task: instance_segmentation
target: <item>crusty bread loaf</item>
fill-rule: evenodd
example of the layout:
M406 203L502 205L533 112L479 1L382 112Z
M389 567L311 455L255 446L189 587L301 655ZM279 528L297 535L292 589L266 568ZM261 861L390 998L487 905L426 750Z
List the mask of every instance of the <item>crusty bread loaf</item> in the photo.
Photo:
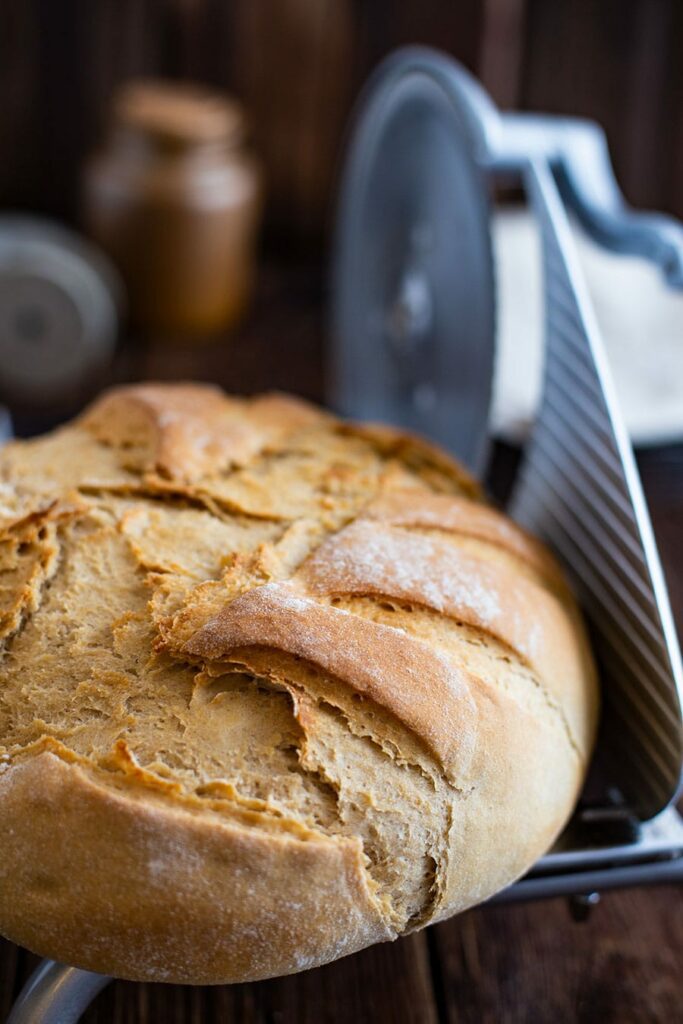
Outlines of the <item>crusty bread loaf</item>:
M9 444L0 454L0 836L0 932L41 954L125 978L197 983L241 981L301 970L425 925L483 900L524 872L558 835L577 797L594 736L597 705L594 672L577 612L555 562L541 546L481 500L478 487L449 457L426 443L385 428L351 426L284 395L238 400L201 385L140 385L109 392L76 421L46 437Z

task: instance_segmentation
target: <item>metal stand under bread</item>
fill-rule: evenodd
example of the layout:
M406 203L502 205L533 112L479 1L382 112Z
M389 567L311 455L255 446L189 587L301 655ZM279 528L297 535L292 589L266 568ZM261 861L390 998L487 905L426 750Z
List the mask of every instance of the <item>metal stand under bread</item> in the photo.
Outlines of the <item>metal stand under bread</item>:
M683 823L670 805L679 790L683 760L680 656L652 532L631 450L620 419L600 340L576 264L567 225L567 206L603 244L657 261L673 287L683 287L683 229L667 219L628 212L612 177L603 137L595 126L556 119L498 114L477 84L459 65L431 51L400 51L380 67L363 98L343 182L335 262L332 324L333 406L346 415L382 420L426 434L452 450L470 469L481 471L485 461L495 337L495 279L489 234L489 189L501 177L522 186L541 231L545 277L546 359L543 403L510 504L511 517L546 541L560 558L588 619L598 656L605 709L597 797L581 803L557 844L521 879L494 898L502 901L565 894L587 907L601 888L683 880ZM74 1022L109 979L46 960L26 986L10 1017L10 1024ZM348 581L356 567L346 558L351 545L364 543L380 521L398 544L398 527L411 525L396 501L386 496L329 540L297 572L310 593L327 593L331 573ZM217 658L229 632L244 641L247 620L230 613L186 642L188 653ZM281 603L287 583L270 584L261 630L271 610L296 621L300 598ZM399 709L399 719L429 729L416 706ZM412 647L394 637L400 657L410 660ZM393 578L395 598L415 581ZM437 752L450 749L436 729L432 739ZM376 544L372 551L375 567L388 552ZM325 622L342 622L331 607L325 607ZM428 527L436 498L417 526ZM99 414L97 430L106 429L104 412ZM429 548L445 559L446 546ZM252 590L229 605L249 600ZM308 657L305 644L295 654Z

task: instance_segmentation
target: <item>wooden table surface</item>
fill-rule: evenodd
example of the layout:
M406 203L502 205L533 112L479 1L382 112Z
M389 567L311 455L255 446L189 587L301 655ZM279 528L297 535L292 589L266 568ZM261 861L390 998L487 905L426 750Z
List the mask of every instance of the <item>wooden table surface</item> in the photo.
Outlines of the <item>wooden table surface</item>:
M683 890L671 887L607 893L586 923L573 922L564 899L521 905L483 907L394 943L377 946L326 967L292 977L253 984L199 989L115 982L95 1002L82 1020L100 1024L186 1024L378 1024L456 1024L535 1024L596 1021L602 1024L683 1023ZM316 272L265 273L254 314L233 340L202 348L130 347L119 362L117 376L202 377L215 380L232 390L247 392L266 387L289 389L314 398L322 393L323 294ZM679 629L683 628L683 444L640 453L639 461ZM0 1021L4 1017L38 958L0 940ZM509 453L498 450L498 465L504 469L512 462Z

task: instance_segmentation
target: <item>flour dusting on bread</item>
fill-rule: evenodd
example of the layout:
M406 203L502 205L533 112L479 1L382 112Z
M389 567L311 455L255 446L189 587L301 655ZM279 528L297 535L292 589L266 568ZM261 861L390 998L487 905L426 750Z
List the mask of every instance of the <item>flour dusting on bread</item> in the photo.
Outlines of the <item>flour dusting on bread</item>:
M239 981L302 970L445 917L489 896L523 872L558 834L576 799L593 742L596 714L595 678L580 620L559 568L543 547L483 501L477 484L442 451L390 428L347 425L309 404L281 395L231 399L209 386L146 384L111 390L75 421L42 438L9 443L0 453L0 826L5 838L0 873L0 931L39 953L122 977L196 983Z

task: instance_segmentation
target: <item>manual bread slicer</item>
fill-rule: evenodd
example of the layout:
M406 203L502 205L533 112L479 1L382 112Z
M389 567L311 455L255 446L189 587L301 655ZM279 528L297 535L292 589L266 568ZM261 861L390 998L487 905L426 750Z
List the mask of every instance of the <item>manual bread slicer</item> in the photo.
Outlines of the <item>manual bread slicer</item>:
M570 210L594 238L612 250L640 255L659 264L671 287L683 287L683 226L665 217L630 212L614 181L603 134L591 123L531 115L499 114L475 80L456 62L426 49L408 49L394 54L378 70L364 93L343 176L333 271L331 404L347 415L396 423L429 436L447 446L476 473L484 470L495 350L495 280L490 231L492 189L500 182L521 187L542 236L546 342L543 402L508 507L513 517L547 541L565 565L588 618L601 668L605 710L598 754L599 767L562 839L526 876L496 898L500 902L568 894L585 909L601 889L683 880L683 822L672 804L679 791L683 761L682 675L680 654L652 530L629 440L625 433L601 341L576 260L567 219ZM109 979L45 960L24 989L7 1024L63 1024L74 1021Z

